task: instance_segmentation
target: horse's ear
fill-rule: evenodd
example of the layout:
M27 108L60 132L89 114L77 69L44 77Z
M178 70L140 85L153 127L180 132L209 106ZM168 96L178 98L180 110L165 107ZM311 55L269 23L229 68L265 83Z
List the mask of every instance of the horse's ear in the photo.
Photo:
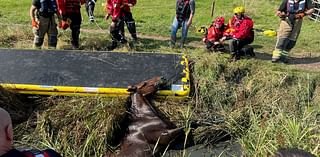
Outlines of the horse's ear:
M128 87L127 91L130 92L134 92L138 89L137 88L136 86L128 86Z
M137 85L139 86L137 87L136 88L140 89L146 85L147 85L147 82L145 81L142 83Z

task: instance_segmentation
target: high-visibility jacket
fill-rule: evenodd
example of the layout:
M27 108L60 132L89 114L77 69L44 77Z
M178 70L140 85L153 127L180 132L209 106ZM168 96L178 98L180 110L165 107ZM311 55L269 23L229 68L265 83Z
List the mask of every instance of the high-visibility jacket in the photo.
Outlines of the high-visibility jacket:
M58 10L61 15L65 15L75 13L80 13L80 9L81 5L85 3L85 0L55 0L57 1L58 9Z
M232 38L241 39L250 38L250 39L254 38L254 34L253 29L254 24L252 20L252 19L247 16L245 16L241 19L239 19L235 16L231 19L230 19L227 27L228 29L226 30L233 30L230 33L230 34Z

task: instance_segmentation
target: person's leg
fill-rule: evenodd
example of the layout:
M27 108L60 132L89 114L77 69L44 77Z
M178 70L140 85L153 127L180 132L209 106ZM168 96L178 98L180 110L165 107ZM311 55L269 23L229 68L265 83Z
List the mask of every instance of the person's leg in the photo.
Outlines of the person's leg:
M181 39L180 48L183 48L186 40L187 38L188 30L187 21L189 20L185 20L182 24L182 35Z
M289 41L289 37L292 31L292 25L287 21L289 20L281 20L277 37L277 41L275 47L275 49L272 54L272 62L277 62L281 60L282 58L287 56L287 53L283 52L285 48Z
M86 0L86 1L85 5L86 9L89 19L90 22L94 22L94 11L96 0Z
M252 43L254 39L252 38L244 38L246 39L238 40L239 41L238 44L238 48L239 52L238 50L240 56L244 56L248 55L251 56L255 56L254 51L253 53L253 49L249 48L244 48L245 46L250 44Z
M209 51L213 50L210 48L213 48L214 44L212 43L214 42L208 41L204 44L206 44L206 49Z
M176 42L176 34L178 30L179 26L178 22L176 18L177 17L174 17L171 29L171 39L170 43L172 47L174 47Z
M119 36L120 40L119 39L120 42L121 43L126 43L127 42L125 38L125 31L124 27L125 23L125 18L121 19L116 25L118 31L119 30L118 34L120 34L120 38Z
M82 18L81 20L81 14L79 13L76 14L72 14L71 17L71 21L72 21L70 25L70 28L72 32L71 31L72 38L71 42L74 49L78 49L79 47L79 42L80 30Z
M291 50L291 49L295 47L297 39L298 39L301 29L302 25L302 19L296 19L296 20L291 33L286 44L285 46L284 44L283 52L283 56L286 57L288 56L288 54Z
M137 37L136 30L135 20L134 20L131 12L126 12L125 15L125 20L128 30L131 35L133 40L136 41L137 41Z
M42 45L43 45L44 37L48 30L49 21L48 18L45 18L41 16L38 17L40 18L37 18L39 26L39 28L33 28L34 37L33 48L40 49L41 49Z
M48 45L49 49L55 49L57 45L57 39L58 33L57 26L54 16L52 16L50 20L49 28L48 33Z
M111 23L110 30L110 34L112 41L111 46L108 47L108 50L112 50L116 48L117 46L117 42L120 42L124 37L122 35L121 29L123 28L119 28L123 26L123 25L120 24L124 22L120 20L120 21L115 22L113 26Z
M240 59L241 54L242 55L244 55L241 50L244 46L249 44L253 42L253 38L249 38L240 40L236 39L231 39L229 42L229 47L231 55L230 61L235 61L239 59Z

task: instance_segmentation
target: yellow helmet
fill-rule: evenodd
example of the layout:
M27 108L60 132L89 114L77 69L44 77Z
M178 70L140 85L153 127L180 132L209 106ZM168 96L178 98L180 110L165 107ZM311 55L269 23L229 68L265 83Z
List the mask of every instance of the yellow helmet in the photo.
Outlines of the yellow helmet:
M233 12L235 13L233 14L241 14L245 13L245 11L244 7L240 6L239 6L235 8L234 8Z

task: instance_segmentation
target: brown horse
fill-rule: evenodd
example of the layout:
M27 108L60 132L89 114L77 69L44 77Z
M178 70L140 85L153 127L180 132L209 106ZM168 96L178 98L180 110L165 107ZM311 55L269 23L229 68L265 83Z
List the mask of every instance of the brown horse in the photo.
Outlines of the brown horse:
M140 83L134 86L129 86L127 91L131 92L130 98L131 100L131 104L129 107L129 113L130 123L126 134L120 145L120 152L115 155L106 154L106 156L133 157L149 157L157 155L165 148L178 136L184 133L182 128L177 128L162 119L152 105L148 99L148 96L151 96L158 91L159 86L164 83L163 79L160 77L156 77L149 80Z

